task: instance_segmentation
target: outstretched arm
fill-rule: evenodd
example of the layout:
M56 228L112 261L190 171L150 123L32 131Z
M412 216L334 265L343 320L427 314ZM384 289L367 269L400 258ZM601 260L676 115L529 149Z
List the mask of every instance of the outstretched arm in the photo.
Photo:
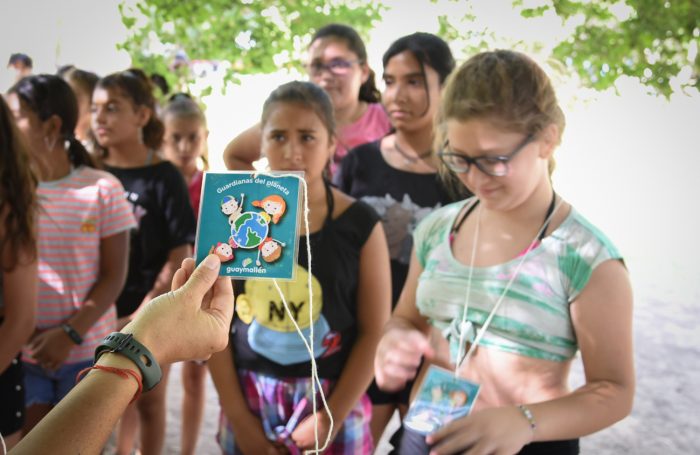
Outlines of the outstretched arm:
M233 312L233 293L230 280L224 277L218 277L220 262L216 256L210 254L195 271L193 259L186 259L173 278L173 292L159 297L150 302L122 332L131 334L150 350L156 360L162 365L177 361L206 358L214 352L222 350L228 342L228 332ZM119 418L137 391L137 382L132 378L124 379L114 374L99 370L93 370L26 436L11 451L12 455L43 453L50 447L53 454L99 454ZM98 365L130 369L140 375L138 368L128 359L118 354L107 353L100 357Z

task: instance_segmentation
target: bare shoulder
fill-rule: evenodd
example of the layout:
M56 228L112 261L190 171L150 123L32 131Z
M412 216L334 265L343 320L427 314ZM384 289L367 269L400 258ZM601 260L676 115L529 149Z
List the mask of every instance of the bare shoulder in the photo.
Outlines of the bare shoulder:
M333 220L337 218L349 208L356 200L350 196L333 187L331 189L334 200L334 208L332 216Z

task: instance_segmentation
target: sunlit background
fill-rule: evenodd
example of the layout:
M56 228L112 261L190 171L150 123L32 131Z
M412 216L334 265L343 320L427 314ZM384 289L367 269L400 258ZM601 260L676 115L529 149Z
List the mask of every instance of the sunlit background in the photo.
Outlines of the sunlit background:
M645 305L664 305L663 313L679 317L669 329L667 321L650 321L645 330L668 330L675 343L696 346L700 339L694 329L700 320L695 303L700 301L700 267L696 264L700 253L700 217L697 213L700 193L700 145L700 97L696 91L674 93L669 100L647 94L646 89L633 80L619 80L616 91L599 92L582 88L576 79L556 75L555 82L568 120L563 142L557 153L558 166L554 176L556 190L611 237L624 254L632 276L639 314L644 314ZM115 0L64 0L60 1L0 0L0 88L3 92L11 85L13 74L4 68L10 53L27 52L34 60L34 73L55 72L59 65L71 64L103 75L130 66L130 56L114 47L126 37ZM243 76L240 85L230 85L225 96L216 89L205 101L210 132L209 141L210 164L214 170L223 169L221 154L226 143L239 132L257 121L264 98L278 84L301 75L282 74ZM437 32L436 16L460 7L460 3L440 0L429 11L410 8L410 0L386 2L392 7L372 33L368 45L371 66L381 75L381 54L395 38L416 31ZM565 32L555 15L525 20L510 8L508 1L474 1L483 25L513 40L536 40L552 44ZM647 433L647 423L632 420L620 425ZM220 87L220 79L215 74L197 83ZM638 347L655 334L641 333L637 328ZM698 371L697 360L694 356L694 366L678 365L674 370ZM548 49L543 49L536 57L540 61ZM697 391L688 386L687 393L697 396ZM688 429L689 422L683 421L678 424ZM617 13L624 15L626 10L622 6ZM459 62L466 56L457 54ZM642 450L634 453L656 453ZM656 393L651 386L647 393Z

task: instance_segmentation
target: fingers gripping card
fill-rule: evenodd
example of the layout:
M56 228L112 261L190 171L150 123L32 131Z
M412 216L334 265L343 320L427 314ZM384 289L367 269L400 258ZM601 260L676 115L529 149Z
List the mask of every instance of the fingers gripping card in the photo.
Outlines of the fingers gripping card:
M279 173L258 174L253 171L238 171L234 172L205 172L203 182L194 256L198 265L208 254L216 254L222 260L221 275L239 279L258 278L293 279L298 250L300 191L303 174Z
M453 420L468 415L477 397L480 388L479 384L455 376L453 372L431 365L424 377L418 392L410 406L409 410L404 419L404 424L415 432L425 435L432 433Z

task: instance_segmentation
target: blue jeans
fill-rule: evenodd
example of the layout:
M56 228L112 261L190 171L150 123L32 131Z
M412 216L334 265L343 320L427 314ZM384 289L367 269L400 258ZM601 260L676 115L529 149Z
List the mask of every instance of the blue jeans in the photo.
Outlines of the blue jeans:
M26 396L25 401L27 407L36 404L42 404L55 405L73 388L76 383L76 376L80 371L93 365L92 359L86 361L69 364L65 364L55 371L51 372L36 364L24 362Z

